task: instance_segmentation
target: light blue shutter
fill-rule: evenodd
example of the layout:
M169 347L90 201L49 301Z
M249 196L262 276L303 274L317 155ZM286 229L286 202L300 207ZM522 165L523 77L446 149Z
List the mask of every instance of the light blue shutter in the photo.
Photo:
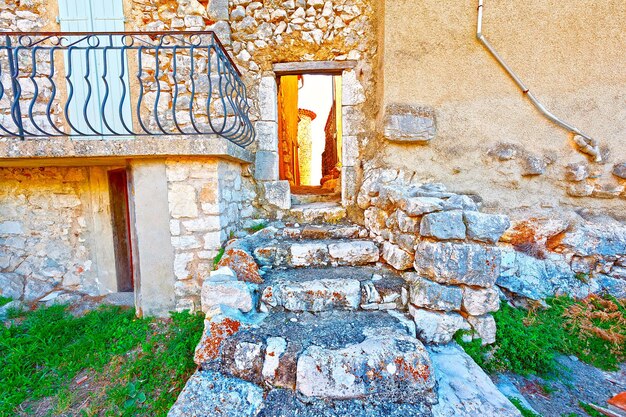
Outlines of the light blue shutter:
M65 58L66 71L72 70L70 78L73 94L68 110L68 119L74 128L74 133L94 134L94 131L108 133L112 130L117 133L128 134L122 122L122 116L128 127L132 129L129 95L127 65L119 50L76 49L67 51ZM62 32L112 32L124 30L124 20L121 0L59 0L59 20ZM102 36L100 40L100 46L111 46L109 37ZM104 110L105 124L101 114L101 105L106 95L107 100ZM106 76L108 91L102 77L105 73L105 52L106 54ZM120 102L126 85L126 95L120 111ZM84 107L89 92L91 92L89 103ZM123 81L119 79L124 68ZM79 46L85 47L87 43L83 42ZM85 77L89 67L89 77ZM68 95L71 90L68 82ZM110 126L110 131L106 125Z

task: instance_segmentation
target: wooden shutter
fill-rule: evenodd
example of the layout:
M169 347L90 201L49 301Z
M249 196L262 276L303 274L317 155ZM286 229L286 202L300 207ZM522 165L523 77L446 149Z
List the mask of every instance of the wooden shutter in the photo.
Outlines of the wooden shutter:
M130 108L127 65L119 50L69 49L66 53L65 59L66 71L71 71L70 79L73 92L73 96L68 109L68 119L74 128L75 133L94 134L94 130L98 132L109 132L127 133L122 122L122 117L130 129L132 125ZM107 32L124 31L124 21L122 0L59 0L59 22L63 32ZM112 46L109 38L104 36L100 38L100 46ZM108 85L108 96L103 77L105 70L105 53L106 55L106 78ZM125 98L120 112L120 103L125 86ZM107 99L103 113L101 107L106 94ZM125 69L123 81L119 79L122 69ZM87 107L85 102L90 90L91 94ZM103 122L102 113L106 119L106 124ZM68 95L71 88L68 82ZM80 46L86 46L84 42ZM107 123L111 130L107 129Z

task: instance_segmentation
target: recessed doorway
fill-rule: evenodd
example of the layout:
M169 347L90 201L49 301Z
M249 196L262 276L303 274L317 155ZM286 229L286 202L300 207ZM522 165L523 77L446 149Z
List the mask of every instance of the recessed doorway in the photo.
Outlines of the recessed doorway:
M126 169L115 169L108 172L109 191L115 260L118 292L134 292L134 287L132 253L130 235L130 222L128 192L128 179Z
M320 74L302 73L285 75L278 77L278 120L279 142L279 171L280 179L289 181L292 194L325 197L329 199L341 199L341 76L333 74Z

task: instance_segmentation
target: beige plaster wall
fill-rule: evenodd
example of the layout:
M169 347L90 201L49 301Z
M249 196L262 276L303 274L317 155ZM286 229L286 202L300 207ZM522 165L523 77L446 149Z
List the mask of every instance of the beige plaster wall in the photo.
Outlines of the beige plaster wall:
M384 22L384 57L381 63L384 86L381 107L393 103L418 105L435 108L438 128L437 137L427 146L386 144L383 152L379 152L382 137L374 146L379 155L374 163L417 172L417 178L443 182L455 191L477 193L484 198L488 206L503 208L562 205L596 208L619 214L624 211L625 196L608 199L568 197L563 170L568 163L588 160L574 149L569 134L548 122L524 98L512 81L476 39L477 1L397 0L385 3ZM626 40L626 4L622 0L574 1L539 0L530 2L504 0L485 2L484 32L499 51L549 109L599 140L609 155L607 165L589 165L595 187L622 186L610 172L614 164L626 161L626 68L624 64ZM545 174L536 176L521 176L524 156L533 156L548 162ZM502 162L486 154L499 143L506 143L519 146L517 159Z

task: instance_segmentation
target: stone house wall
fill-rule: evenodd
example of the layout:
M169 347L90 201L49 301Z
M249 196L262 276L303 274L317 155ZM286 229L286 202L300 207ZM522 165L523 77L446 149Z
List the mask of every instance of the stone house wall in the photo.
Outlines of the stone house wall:
M100 168L67 167L63 168L45 167L41 168L0 168L0 295L27 301L34 301L56 289L78 291L94 295L115 291L115 265L112 257L113 247L111 233L108 189L106 183L106 171Z
M380 100L380 137L364 155L376 167L416 171L417 179L441 182L458 192L482 195L487 210L512 210L522 208L570 208L581 207L606 212L624 218L626 148L623 144L626 133L625 101L626 69L622 64L626 11L621 0L608 0L590 7L583 2L560 2L545 0L523 3L513 0L485 3L483 33L536 96L554 113L599 141L605 163L599 164L577 151L571 134L546 120L523 95L505 72L476 38L477 2L400 1L384 2L384 36L379 47L383 49L380 77L384 86ZM393 135L394 121L401 119L403 106L412 109L416 142L409 143Z
M174 274L176 278L175 288L177 309L198 309L200 305L199 299L202 283L214 266L214 259L225 241L243 228L245 219L250 218L254 213L253 201L256 195L250 176L245 173L247 168L233 162L214 159L194 160L173 158L166 161L167 171L171 242L174 252Z

